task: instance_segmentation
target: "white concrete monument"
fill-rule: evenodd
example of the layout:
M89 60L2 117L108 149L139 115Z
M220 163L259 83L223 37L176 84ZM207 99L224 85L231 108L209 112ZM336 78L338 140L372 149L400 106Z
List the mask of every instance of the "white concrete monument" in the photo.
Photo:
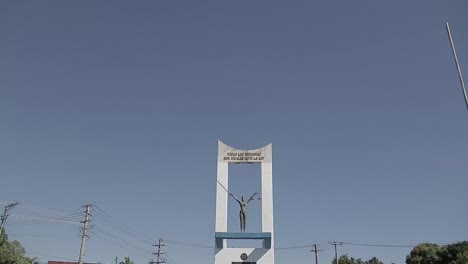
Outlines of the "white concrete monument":
M250 150L243 150L235 149L218 140L217 186L216 195L216 215L215 238L215 264L274 264L274 237L273 214L273 196L272 173L272 145L270 144L258 149ZM261 163L261 232L245 232L245 221L244 226L241 232L228 232L228 204L230 192L229 193L228 167L229 163L240 164L244 164ZM234 239L262 240L262 248L249 248L227 247L227 240ZM253 199L254 195L248 200L241 200L234 196L235 200L231 198L231 202L237 200L241 208L241 229L242 227L242 213L246 208L248 201Z

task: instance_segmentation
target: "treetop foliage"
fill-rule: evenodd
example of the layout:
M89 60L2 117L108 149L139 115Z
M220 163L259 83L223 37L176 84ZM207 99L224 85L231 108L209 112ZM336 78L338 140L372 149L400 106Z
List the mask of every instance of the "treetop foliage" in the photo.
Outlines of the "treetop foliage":
M413 249L407 257L406 260L406 264L468 264L468 241L442 246L436 244L426 243L420 244L413 248Z
M374 257L370 259L365 261L360 258L356 259L352 257L348 257L347 255L343 255L338 258L338 264L384 264L383 262L378 259L379 258ZM336 259L335 257L331 263L334 264L336 263Z
M29 258L25 256L25 250L18 241L9 241L4 229L0 230L0 264L31 264L34 259Z

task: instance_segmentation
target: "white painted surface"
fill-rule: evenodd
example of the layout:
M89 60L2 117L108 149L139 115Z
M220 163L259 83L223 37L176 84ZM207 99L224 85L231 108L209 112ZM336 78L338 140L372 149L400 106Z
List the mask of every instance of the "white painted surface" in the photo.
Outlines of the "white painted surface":
M230 264L233 262L240 262L244 261L240 257L242 253L246 253L249 257L244 262L255 262L263 264L273 264L272 250L263 249L257 248L225 248L217 253L215 256L215 263L220 264Z
M227 240L223 241L224 247L220 249L215 248L215 264L230 264L233 262L242 262L240 255L245 252L249 257L245 262L257 262L257 264L274 264L274 241L273 208L272 160L272 145L270 144L258 149L250 150L241 150L233 148L218 140L217 182L216 195L216 221L215 232L227 232L228 202L228 193L223 187L228 188L229 177L228 176L228 164L232 163L236 164L241 163L261 163L261 191L262 203L261 207L262 213L262 232L271 232L271 249L259 248L227 248Z
M262 163L261 166L262 205L262 232L271 232L271 259L274 259L274 235L273 212L273 193L272 170L272 161L267 163Z
M228 211L227 212L228 206L228 192L222 187L229 188L228 183L228 163L224 162L218 162L217 167L217 180L216 187L217 185L216 198L216 221L215 232L227 232L227 227L228 225L227 221ZM224 247L226 247L226 240L223 241Z
M272 163L272 145L270 144L265 146L261 148L250 150L242 150L231 147L218 140L218 162L237 163Z

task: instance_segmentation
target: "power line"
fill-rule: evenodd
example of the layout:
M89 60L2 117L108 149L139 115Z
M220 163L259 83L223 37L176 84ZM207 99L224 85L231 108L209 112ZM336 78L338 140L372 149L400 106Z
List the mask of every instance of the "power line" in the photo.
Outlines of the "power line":
M166 253L167 260L168 259L171 261L168 263L178 264Z
M125 248L135 253L135 250L139 252L144 253L145 255L139 253L137 254L145 258L148 256L145 254L151 255L153 253L140 245L152 245L153 240L146 236L136 231L107 213L98 206L93 206L93 213L95 213L95 217L94 219L96 228L92 231L99 237L108 240L104 237L98 234L102 234L112 239L111 241L115 243L121 247Z
M357 243L345 242L341 242L342 244L358 246L375 247L379 247L396 248L413 248L416 246L414 245L399 245L381 244L369 244Z
M29 251L28 250L27 255L31 255L44 257L60 259L74 261L76 262L78 260L74 259L68 258L56 256L41 254L42 253L37 253Z
M335 246L328 244L326 246L325 244L322 248L318 249L323 252L327 251L333 248Z
M327 251L333 248L334 248L334 243L337 243L337 245L347 244L348 245L362 246L383 247L397 247L412 248L416 246L412 245L405 245L371 244L354 243L348 242L333 242L333 243L329 243L317 244L317 247L318 251ZM178 241L166 239L163 240L168 244L172 244L191 247L201 248L205 248L210 249L214 248L213 246L209 246L205 245L189 243L185 242ZM280 247L275 247L276 250L290 250L295 249L314 248L315 244L303 244L305 245L300 245Z
M446 27L448 35L452 50L459 78L460 83L462 90L465 102L465 106L467 107L468 110L468 96L467 92L465 88L464 82L460 66L457 56L455 47L448 22L446 22Z
M117 264L117 257L116 257L112 259L113 260L108 263L110 264L115 264L113 263Z
M9 221L8 224L7 222L5 226L12 227L20 227L32 225L39 225L48 224L52 224L54 223L46 222L40 222L28 220L20 220L18 221L13 221L15 222Z
M43 237L58 238L71 237L70 235L58 234L22 234L10 233L7 235L15 237L17 236L22 237Z
M40 222L60 223L66 224L79 225L81 224L79 220L64 218L48 217L44 217L30 216L18 214L11 214L11 217L23 220L28 220Z
M147 253L148 254L152 254L151 251L147 250L144 248L120 236L114 232L105 229L101 227L97 227L93 229L93 233L94 234L98 234L94 232L99 232L108 236L116 240L119 240L127 244L136 250Z
M369 247L404 248L414 248L416 245L393 244L368 244L362 243L346 242L331 242L329 243L317 244L318 251L327 251L334 248L334 243L338 245L344 245L363 246ZM172 240L164 239L167 244L173 244L183 246L199 248L213 249L215 246L210 246L199 244L190 243ZM280 247L275 247L276 250L289 250L309 248L314 248L314 244L303 244L305 245L300 245ZM450 243L436 243L434 244L445 245Z
M165 242L169 244L173 244L178 245L191 247L204 248L213 249L214 247L215 246L210 246L198 244L194 244L190 243L176 241L172 240L164 239Z
M119 234L110 230L105 229L101 227L97 227L99 228L95 228L94 231L99 232L112 238L123 242L123 243L127 244L133 248L142 252L144 252L148 254L151 254L151 251L146 249L140 245L130 240L126 237L123 237Z
M144 235L121 222L116 219L109 214L107 213L97 206L93 207L98 210L95 212L107 223L123 233L125 233L132 236L137 239L148 244L152 244L153 243L153 239L145 235Z
M139 256L145 258L149 258L147 257L151 255L150 254L146 255L143 255L141 252L134 249L125 245L125 244L118 243L117 240L113 239L106 238L106 237L96 233L96 234L93 235L95 236L106 241L113 243L118 246L126 250L130 251L135 254Z
M95 226L102 228L100 229L113 230L113 233L117 235L118 236L124 237L127 239L137 243L148 244L149 246L153 242L149 242L139 237L128 231L117 226L99 221L97 221L96 223L95 221Z
M309 248L313 248L315 244L311 244L309 245L300 245L296 246L282 247L275 247L275 250L283 250L298 249Z
M99 232L117 240L119 240L132 246L132 247L147 253L152 254L149 250L144 249L143 247L139 246L139 244L150 245L153 243L147 243L147 241L139 237L134 235L135 234L112 224L108 224L101 222L95 223L95 228L92 233ZM105 219L105 222L110 222Z
M48 209L40 207L22 203L18 204L18 208L36 213L37 214L44 215L46 216L36 216L17 214L11 214L12 220L7 223L9 227L30 225L37 224L49 223L72 224L79 224L79 218L83 214L79 213L66 213Z
M82 213L81 212L73 213L67 213L49 209L36 206L28 204L22 203L21 202L20 206L22 209L34 212L41 214L44 214L59 217L67 217L74 216L75 218L77 217L81 217L82 215Z

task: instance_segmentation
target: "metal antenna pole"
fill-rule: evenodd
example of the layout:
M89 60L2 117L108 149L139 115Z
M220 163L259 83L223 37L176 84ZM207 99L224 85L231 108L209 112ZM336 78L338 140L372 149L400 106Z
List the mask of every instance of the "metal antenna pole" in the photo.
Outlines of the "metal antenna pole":
M89 204L85 205L82 207L86 207L85 215L85 219L86 220L82 221L83 225L82 231L81 242L80 252L78 264L83 264L83 257L85 254L85 250L86 238L88 237L87 232L89 229L88 224L89 226L90 218L89 220L90 215L90 211L91 205Z
M450 29L449 24L450 23L446 22L446 28L448 33L449 39L451 46L454 58L458 73L459 79L461 84L462 90L464 96L465 102L465 104L468 110L468 96L466 91L462 74L460 66L458 60L454 44Z
M14 202L9 204L4 207L4 211L0 218L1 218L0 227L0 231L2 230L5 224L8 217L8 212L20 203L18 202Z

